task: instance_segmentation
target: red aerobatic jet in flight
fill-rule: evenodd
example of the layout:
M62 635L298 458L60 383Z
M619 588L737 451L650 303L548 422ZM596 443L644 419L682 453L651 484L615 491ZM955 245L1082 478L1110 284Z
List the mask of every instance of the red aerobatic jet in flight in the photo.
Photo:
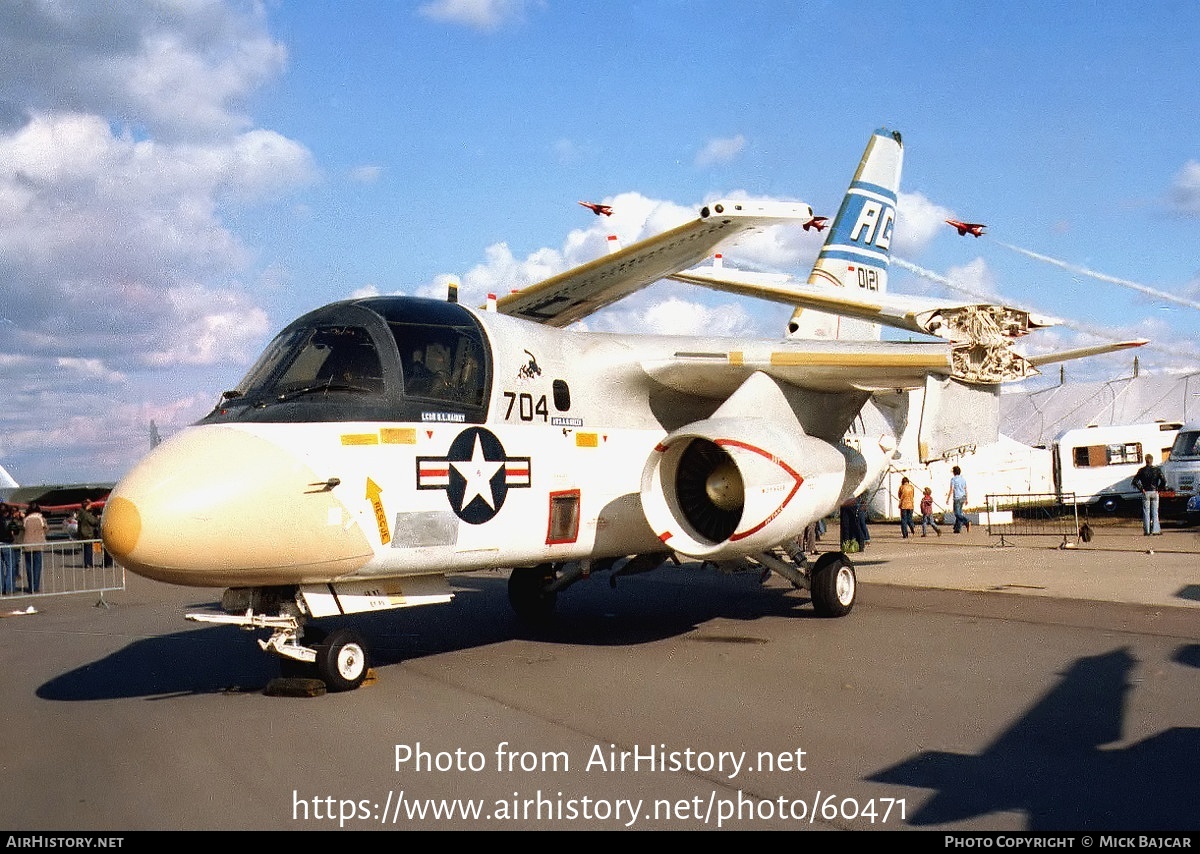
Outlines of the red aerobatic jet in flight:
M803 224L803 228L807 231L811 228L815 228L819 232L823 231L826 226L828 218L823 216L815 216L807 222Z
M955 220L945 220L947 224L955 228L960 236L965 236L969 233L978 238L985 232L986 224L962 222Z
M611 206L603 204L579 201L578 204L590 209L597 215L612 216L613 210Z

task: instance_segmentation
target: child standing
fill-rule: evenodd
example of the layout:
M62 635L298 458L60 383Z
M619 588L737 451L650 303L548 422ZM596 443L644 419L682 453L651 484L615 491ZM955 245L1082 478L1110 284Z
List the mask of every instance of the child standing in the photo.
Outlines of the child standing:
M931 487L925 487L923 493L920 504L920 509L922 516L922 537L926 536L926 527L931 525L936 535L940 536L940 530L933 520L933 500L931 492Z

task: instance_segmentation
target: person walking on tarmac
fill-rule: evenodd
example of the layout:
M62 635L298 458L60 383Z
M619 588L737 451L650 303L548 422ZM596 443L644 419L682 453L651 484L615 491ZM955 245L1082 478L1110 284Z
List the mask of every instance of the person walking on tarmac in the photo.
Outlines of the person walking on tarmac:
M907 477L903 477L898 492L898 503L900 514L900 526L903 538L907 539L911 533L916 533L913 520L915 505L915 487Z
M1135 475L1131 484L1142 493L1144 536L1161 535L1159 515L1159 491L1166 488L1165 478L1161 469L1153 464L1153 454L1145 454L1145 464Z
M930 487L925 487L920 503L920 508L922 516L922 537L926 536L927 526L931 526L938 537L941 533L939 527L934 521L933 516L933 507L934 501Z
M954 515L954 526L953 530L955 534L960 533L963 525L969 533L970 523L964 513L964 508L968 497L966 481L959 466L954 466L952 470L953 475L950 481L950 486L947 496L947 502L952 503Z

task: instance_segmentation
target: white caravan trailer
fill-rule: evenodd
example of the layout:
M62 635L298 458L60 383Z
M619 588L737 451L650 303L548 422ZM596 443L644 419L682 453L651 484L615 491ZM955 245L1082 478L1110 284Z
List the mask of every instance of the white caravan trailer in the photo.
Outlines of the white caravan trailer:
M1107 512L1115 512L1125 501L1140 500L1140 493L1132 484L1132 478L1144 463L1145 454L1153 455L1155 464L1160 464L1171 455L1172 446L1182 425L1177 422L1155 422L1146 424L1095 426L1067 430L1055 440L1052 450L1053 475L1056 490L1060 498L1066 493L1074 493L1079 504L1097 504Z

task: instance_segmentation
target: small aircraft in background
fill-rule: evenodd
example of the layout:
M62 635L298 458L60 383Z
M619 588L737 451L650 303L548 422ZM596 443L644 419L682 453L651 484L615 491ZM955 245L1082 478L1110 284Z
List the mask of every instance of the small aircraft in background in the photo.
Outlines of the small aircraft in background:
M814 227L818 232L822 232L826 227L828 218L823 216L815 216L807 222L803 224L803 228L807 231Z
M580 201L577 203L591 210L597 215L611 216L613 213L613 208L609 205L584 201Z
M960 236L966 236L968 233L977 238L984 234L984 230L987 226L981 223L975 223L963 222L955 220L945 220L945 223L955 228Z

